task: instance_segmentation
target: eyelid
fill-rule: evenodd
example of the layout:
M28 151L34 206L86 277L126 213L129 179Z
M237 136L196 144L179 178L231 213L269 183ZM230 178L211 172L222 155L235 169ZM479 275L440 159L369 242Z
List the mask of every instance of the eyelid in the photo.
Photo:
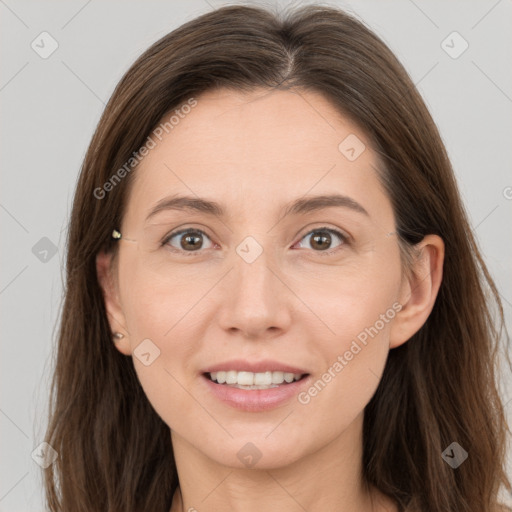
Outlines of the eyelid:
M326 231L330 233L334 233L342 242L339 247L322 251L311 251L321 255L331 255L339 250L341 246L348 245L351 241L352 237L344 231L338 228L329 227L324 225L319 227L307 228L302 233L296 242L291 246L294 246L301 242L305 237L319 231ZM207 237L211 241L213 245L219 245L202 229L189 226L181 229L177 229L165 235L161 242L161 246L167 246L169 241L176 236L191 232L195 232ZM169 245L170 251L188 255L197 255L205 252L201 250L195 251L186 251L175 248Z
M342 229L337 227L332 227L328 225L321 225L312 227L308 226L298 233L303 233L296 236L300 236L299 241L303 239L307 235L313 232L320 231L326 231L333 232L339 236L348 243L348 242L352 241L352 237L349 233Z
M325 232L333 233L340 239L342 243L337 247L330 249L320 251L316 251L312 250L315 255L329 256L334 254L341 250L345 245L349 245L351 241L351 236L342 230L338 228L333 228L326 225L322 226L310 228L302 234L297 242L292 245L296 245L302 241L306 237L316 232L327 231Z
M175 253L183 254L189 256L200 254L205 251L197 250L199 251L186 251L178 249L169 245L169 241L176 236L184 234L190 232L195 232L207 237L211 241L213 245L218 245L211 238L203 229L191 227L190 226L184 228L171 231L169 234L165 235L161 242L161 246L168 246L171 251Z

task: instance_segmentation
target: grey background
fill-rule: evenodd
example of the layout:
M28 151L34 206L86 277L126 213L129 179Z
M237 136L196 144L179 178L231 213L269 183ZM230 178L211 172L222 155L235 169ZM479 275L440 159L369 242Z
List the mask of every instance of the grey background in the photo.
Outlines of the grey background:
M65 2L0 0L1 40L0 97L2 112L0 142L2 152L0 218L3 239L0 270L0 297L2 314L0 412L0 511L43 510L41 469L30 456L44 436L52 351L61 303L66 228L74 188L83 156L102 111L118 80L137 56L153 42L186 21L228 2L209 1L69 1ZM511 1L366 1L354 2L328 2L356 13L387 42L412 76L437 123L455 169L460 189L487 263L502 295L509 331L512 299L510 218L512 206L511 145L512 124L511 29ZM455 30L470 44L467 50L455 60L444 51L440 43ZM49 32L60 46L45 60L30 47L43 30ZM510 423L512 416L512 388L510 372L503 366L503 394ZM447 41L456 51L461 45Z

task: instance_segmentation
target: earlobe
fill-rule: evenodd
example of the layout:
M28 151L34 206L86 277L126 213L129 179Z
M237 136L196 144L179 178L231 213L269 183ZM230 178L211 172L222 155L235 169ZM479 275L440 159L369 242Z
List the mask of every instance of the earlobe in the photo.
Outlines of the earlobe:
M99 252L96 257L96 269L99 284L103 294L105 306L110 327L112 340L115 344L116 348L126 355L130 355L131 353L128 334L124 314L119 299L115 278L112 267L112 253ZM123 336L116 335L118 333Z
M390 349L401 345L411 338L426 322L433 308L442 282L444 255L444 241L437 235L427 235L416 247L418 254L413 264L410 276L404 283L401 292L400 303L402 308L395 318L390 332Z

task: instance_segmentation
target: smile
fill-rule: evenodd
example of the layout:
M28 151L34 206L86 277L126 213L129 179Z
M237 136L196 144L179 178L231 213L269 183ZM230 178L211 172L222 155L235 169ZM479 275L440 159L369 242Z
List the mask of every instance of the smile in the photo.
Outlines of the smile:
M284 384L288 384L301 379L305 375L298 373L297 374L279 371L252 372L244 371L228 370L230 371L222 371L207 373L206 375L214 382L236 388L249 390L274 388Z
M260 412L269 411L279 406L283 406L291 401L310 384L313 377L309 374L297 374L285 372L260 372L256 373L230 370L207 373L203 373L201 377L209 393L222 403L236 409L247 412ZM248 382L253 384L239 384ZM218 380L225 381L219 384Z

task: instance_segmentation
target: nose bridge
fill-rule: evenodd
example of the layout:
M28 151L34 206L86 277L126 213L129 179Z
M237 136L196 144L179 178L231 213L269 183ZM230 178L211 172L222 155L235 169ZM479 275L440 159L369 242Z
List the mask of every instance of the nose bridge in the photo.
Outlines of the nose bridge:
M236 248L236 257L234 257L234 278L236 281L236 288L241 296L248 295L254 299L263 294L262 298L268 299L272 297L271 288L275 287L275 283L270 283L277 278L270 269L272 256L270 247L263 251L263 247L250 236Z
M223 329L243 331L247 336L254 337L263 335L267 330L286 329L290 320L290 298L286 292L286 287L277 276L278 271L274 269L274 253L271 246L264 248L253 236L248 236L236 247L233 256L233 269L226 284L225 290L226 296L222 302L219 318ZM273 237L265 237L268 243Z

